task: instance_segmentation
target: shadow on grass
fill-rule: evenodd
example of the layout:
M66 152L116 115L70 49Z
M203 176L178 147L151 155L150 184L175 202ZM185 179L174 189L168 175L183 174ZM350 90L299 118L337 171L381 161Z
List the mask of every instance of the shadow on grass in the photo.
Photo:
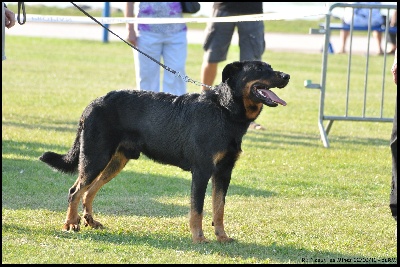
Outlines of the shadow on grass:
M27 236L33 236L46 234L50 237L55 237L61 239L76 240L78 243L85 239L103 244L117 245L121 246L119 258L119 262L134 263L140 263L140 259L132 261L131 253L128 253L131 246L151 246L157 249L164 250L174 251L178 254L184 252L193 252L203 255L210 255L214 254L220 257L235 258L252 261L268 263L268 261L286 263L344 263L348 262L355 263L386 263L390 260L395 261L389 263L397 263L397 258L367 258L362 255L348 254L326 251L311 250L291 245L278 245L275 243L268 245L260 245L256 243L243 243L237 240L231 243L222 244L216 241L214 236L208 236L210 243L202 244L193 244L188 232L188 238L183 238L178 236L162 234L152 234L148 232L144 235L134 232L112 233L102 230L96 230L82 231L78 234L71 232L63 232L50 229L46 230L20 226L16 224L9 224L7 223L2 225L3 231L10 232ZM100 248L104 253L108 253L108 247ZM75 263L76 259L72 259L71 263ZM85 253L91 252L89 248Z
M175 176L136 172L124 169L120 174L102 188L96 196L94 203L94 213L146 216L159 217L173 217L186 215L189 210L191 181L189 172L182 172ZM33 162L29 160L3 158L2 183L2 207L9 209L47 209L53 211L62 211L67 209L67 199L68 191L78 176L56 172L38 160ZM246 196L269 197L275 195L275 192L237 185L231 185L228 191L228 197L234 195ZM156 199L164 196L169 197L181 197L187 199L187 205L170 204L162 203ZM211 181L207 189L207 195L211 196Z

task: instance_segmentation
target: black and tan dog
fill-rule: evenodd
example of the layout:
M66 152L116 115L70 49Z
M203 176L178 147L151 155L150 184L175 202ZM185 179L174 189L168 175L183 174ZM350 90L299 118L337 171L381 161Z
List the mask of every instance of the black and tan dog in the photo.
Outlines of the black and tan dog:
M78 173L78 178L69 191L69 204L65 223L62 229L80 231L80 217L77 212L81 198L83 203L84 225L102 229L102 224L93 219L92 203L96 194L101 187L115 177L124 167L130 159L138 159L141 153L160 163L174 165L192 173L190 220L190 228L193 242L207 242L202 229L204 199L209 179L212 178L212 192L213 224L217 240L221 242L233 241L225 232L223 219L225 199L230 182L233 168L241 152L241 143L250 123L258 117L264 105L274 107L287 104L269 89L272 88L283 88L289 83L290 75L274 70L269 64L259 61L229 63L224 69L222 75L223 82L214 89L198 93L176 96L164 93L129 90L113 91L91 102L81 116L75 141L71 149L64 155L48 152L41 155L40 160L60 171L67 173Z

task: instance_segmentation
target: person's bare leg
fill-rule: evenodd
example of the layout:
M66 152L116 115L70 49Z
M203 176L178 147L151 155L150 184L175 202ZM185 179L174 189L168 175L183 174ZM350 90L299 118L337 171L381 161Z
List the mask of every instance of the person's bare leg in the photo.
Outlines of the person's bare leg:
M340 29L340 33L341 47L341 51L340 49L339 53L345 53L346 51L346 42L349 35L349 31L341 30Z
M382 32L377 31L373 31L373 36L376 40L378 48L379 54L383 54L382 43L381 45L382 41Z
M215 63L203 62L201 72L201 83L208 85L213 86L214 81L216 77L218 64L219 63ZM208 90L210 89L202 85L202 90Z

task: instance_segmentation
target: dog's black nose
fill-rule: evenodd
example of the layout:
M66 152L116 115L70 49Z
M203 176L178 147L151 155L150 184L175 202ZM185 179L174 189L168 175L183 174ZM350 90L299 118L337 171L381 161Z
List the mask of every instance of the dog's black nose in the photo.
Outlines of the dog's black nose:
M285 80L289 80L290 79L290 75L285 73L281 73L281 78Z

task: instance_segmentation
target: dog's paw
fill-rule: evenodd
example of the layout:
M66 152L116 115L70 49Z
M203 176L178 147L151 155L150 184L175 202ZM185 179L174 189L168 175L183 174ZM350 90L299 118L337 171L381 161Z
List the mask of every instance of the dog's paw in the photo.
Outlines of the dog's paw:
M199 237L195 237L192 239L194 244L206 243L210 243L208 242L210 241L203 236Z
M89 226L95 229L102 229L105 227L99 222L94 220L92 216L89 214L85 214L84 217L85 221L84 223L85 227Z
M234 240L233 238L229 238L229 237L225 235L226 236L217 236L217 241L223 243L229 243L234 241Z
M80 226L79 224L75 224L65 223L63 227L63 231L73 231L77 232L80 231Z
M73 231L77 232L80 231L80 225L81 219L79 215L76 219L70 219L66 221L63 227L63 231Z

